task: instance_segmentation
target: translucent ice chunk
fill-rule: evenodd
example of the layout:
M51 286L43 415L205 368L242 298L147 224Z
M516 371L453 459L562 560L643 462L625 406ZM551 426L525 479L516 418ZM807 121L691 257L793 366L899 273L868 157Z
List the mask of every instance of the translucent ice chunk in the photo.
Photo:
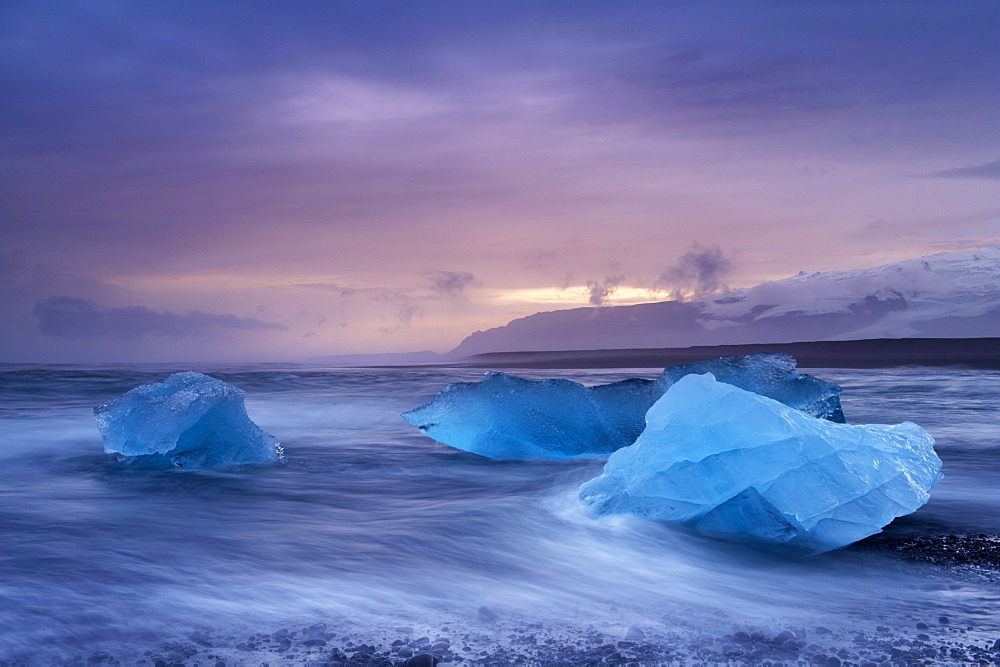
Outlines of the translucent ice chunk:
M635 441L644 428L646 412L675 381L691 373L716 372L720 380L774 398L809 414L843 422L839 398L841 390L838 386L795 371L795 359L787 355L766 353L747 356L725 357L698 363L667 367L657 380L632 379L588 388L581 384L563 379L534 381L489 371L479 383L460 382L448 385L433 401L403 414L406 421L437 441L464 450L497 459L526 459L604 456Z
M700 531L781 546L803 553L817 553L841 547L878 532L894 518L909 514L927 502L930 488L941 479L941 463L934 451L932 436L915 424L853 426L817 419L769 398L718 381L710 374L681 377L648 412L646 428L634 444L611 454L602 475L580 487L581 500L599 514L630 513L656 520L685 523Z
M137 387L114 399L95 408L94 412L106 452L118 454L120 459L151 464L170 464L177 467L210 468L246 463L261 463L279 460L281 450L275 438L258 427L248 416L244 406L245 392L235 386L196 372L184 372L171 375L165 381Z
M768 397L813 416L844 424L845 419L840 402L841 387L806 374L796 372L796 359L790 355L782 353L759 353L751 355L721 357L707 361L666 367L657 381L661 389L660 396L674 383L686 375L710 373L719 381Z
M634 428L637 420L641 423L641 412L655 400L653 382L637 380L591 389L579 383L561 379L534 381L490 371L480 383L463 382L450 384L431 402L402 415L406 420L433 439L460 449L497 459L535 459L607 454L631 443L641 430ZM615 412L619 402L625 410L625 415Z

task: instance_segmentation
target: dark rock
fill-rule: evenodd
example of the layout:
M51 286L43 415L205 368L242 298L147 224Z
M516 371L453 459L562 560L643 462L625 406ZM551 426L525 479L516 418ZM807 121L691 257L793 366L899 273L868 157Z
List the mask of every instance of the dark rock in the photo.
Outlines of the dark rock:
M929 629L929 626L926 624L921 622L916 624L916 629L924 630Z
M921 641L930 641L930 639L929 635L921 633L917 635L917 639Z
M497 618L493 611L487 607L483 606L478 609L477 618L478 622L483 623L489 623L491 624L496 622Z
M815 628L814 632L819 635L827 635L831 634L831 630L827 628L822 626L819 626Z
M782 630L778 635L774 637L773 642L777 645L781 645L788 640L792 640L796 639L796 635L792 632L788 630Z
M407 660L404 667L433 667L438 664L438 660L435 656L428 654L419 654Z
M950 623L950 619L946 616L943 616L939 617L938 622L943 625L951 624Z
M751 635L743 631L738 631L733 634L733 642L744 644L752 641Z
M645 638L645 633L641 629L634 627L629 627L625 635L625 639L631 641L640 641Z
M412 648L403 646L399 651L397 655L402 658L408 658L414 655L414 652Z
M781 644L780 648L798 653L801 647L801 642L795 639L788 639Z

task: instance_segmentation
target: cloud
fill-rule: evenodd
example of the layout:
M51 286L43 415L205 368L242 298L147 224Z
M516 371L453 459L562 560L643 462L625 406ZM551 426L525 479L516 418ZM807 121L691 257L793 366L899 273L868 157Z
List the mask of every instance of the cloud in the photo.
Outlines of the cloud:
M88 300L65 296L54 296L35 302L34 313L38 320L38 328L44 334L67 339L95 338L138 339L148 335L173 337L194 336L211 336L226 332L256 330L286 330L285 326L251 317L240 317L230 314L207 313L195 310L184 314L154 311L143 306L131 306L107 309L99 309L96 304Z
M926 175L930 177L956 179L977 179L1000 180L1000 160L989 163L969 166L934 172Z
M315 290L334 292L338 293L342 297L349 297L356 293L357 289L352 287L346 286L332 282L307 282L301 281L292 283L291 286L295 288L303 288Z
M475 277L472 273L466 272L438 271L428 276L431 282L431 289L436 292L452 296L456 296L462 294L467 286L475 283Z
M687 252L679 258L677 265L667 269L658 278L657 285L664 284L672 289L674 298L680 299L686 294L693 293L697 295L714 292L724 287L723 279L733 271L733 264L723 253L718 246L702 246L696 241Z
M414 318L422 316L422 312L419 307L407 302L398 303L395 309L395 315L396 325L389 327L379 327L378 332L385 334L393 334L400 330L409 326Z
M552 267L558 258L557 252L549 251L547 252L539 252L531 254L526 257L526 261L525 268L529 270L540 271L548 269Z
M599 306L604 304L610 296L614 294L624 279L623 275L609 276L601 283L592 281L588 281L587 286L590 294L589 300L592 305Z

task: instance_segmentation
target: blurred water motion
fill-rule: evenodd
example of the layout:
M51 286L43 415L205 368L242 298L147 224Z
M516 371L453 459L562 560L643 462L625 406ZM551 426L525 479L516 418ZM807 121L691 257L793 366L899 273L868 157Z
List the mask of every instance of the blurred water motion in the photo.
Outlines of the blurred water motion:
M674 629L719 627L721 633L744 621L848 623L863 618L902 624L916 611L985 607L995 590L970 584L958 592L928 585L919 573L858 549L794 561L717 542L634 518L591 519L576 501L577 486L600 473L601 461L497 462L454 450L421 435L398 415L432 398L447 382L479 379L481 371L443 368L327 370L271 367L198 369L245 389L250 417L283 444L288 463L214 471L140 470L108 461L93 422L92 407L139 384L162 380L173 368L136 367L97 369L7 369L0 374L0 457L5 477L0 489L0 657L28 651L64 656L86 647L138 646L202 629L242 628L266 633L292 623L348 622L361 629L476 617L479 606L553 627L655 623ZM844 386L844 411L850 423L916 422L935 435L946 475L926 507L888 528L895 533L994 531L1000 504L994 481L1000 454L995 418L1000 372L929 369L858 370L816 370L812 374ZM564 377L590 384L657 375L660 369L587 371L526 371L525 378Z

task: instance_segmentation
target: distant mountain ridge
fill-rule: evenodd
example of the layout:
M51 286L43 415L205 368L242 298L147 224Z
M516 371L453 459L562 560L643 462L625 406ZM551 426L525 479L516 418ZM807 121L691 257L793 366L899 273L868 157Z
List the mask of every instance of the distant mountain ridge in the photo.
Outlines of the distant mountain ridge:
M490 352L682 347L692 346L913 337L962 338L1000 336L1000 246L970 252L937 254L861 270L802 273L786 279L686 302L671 301L625 306L589 307L536 313L486 331L476 331L445 356L453 360Z

